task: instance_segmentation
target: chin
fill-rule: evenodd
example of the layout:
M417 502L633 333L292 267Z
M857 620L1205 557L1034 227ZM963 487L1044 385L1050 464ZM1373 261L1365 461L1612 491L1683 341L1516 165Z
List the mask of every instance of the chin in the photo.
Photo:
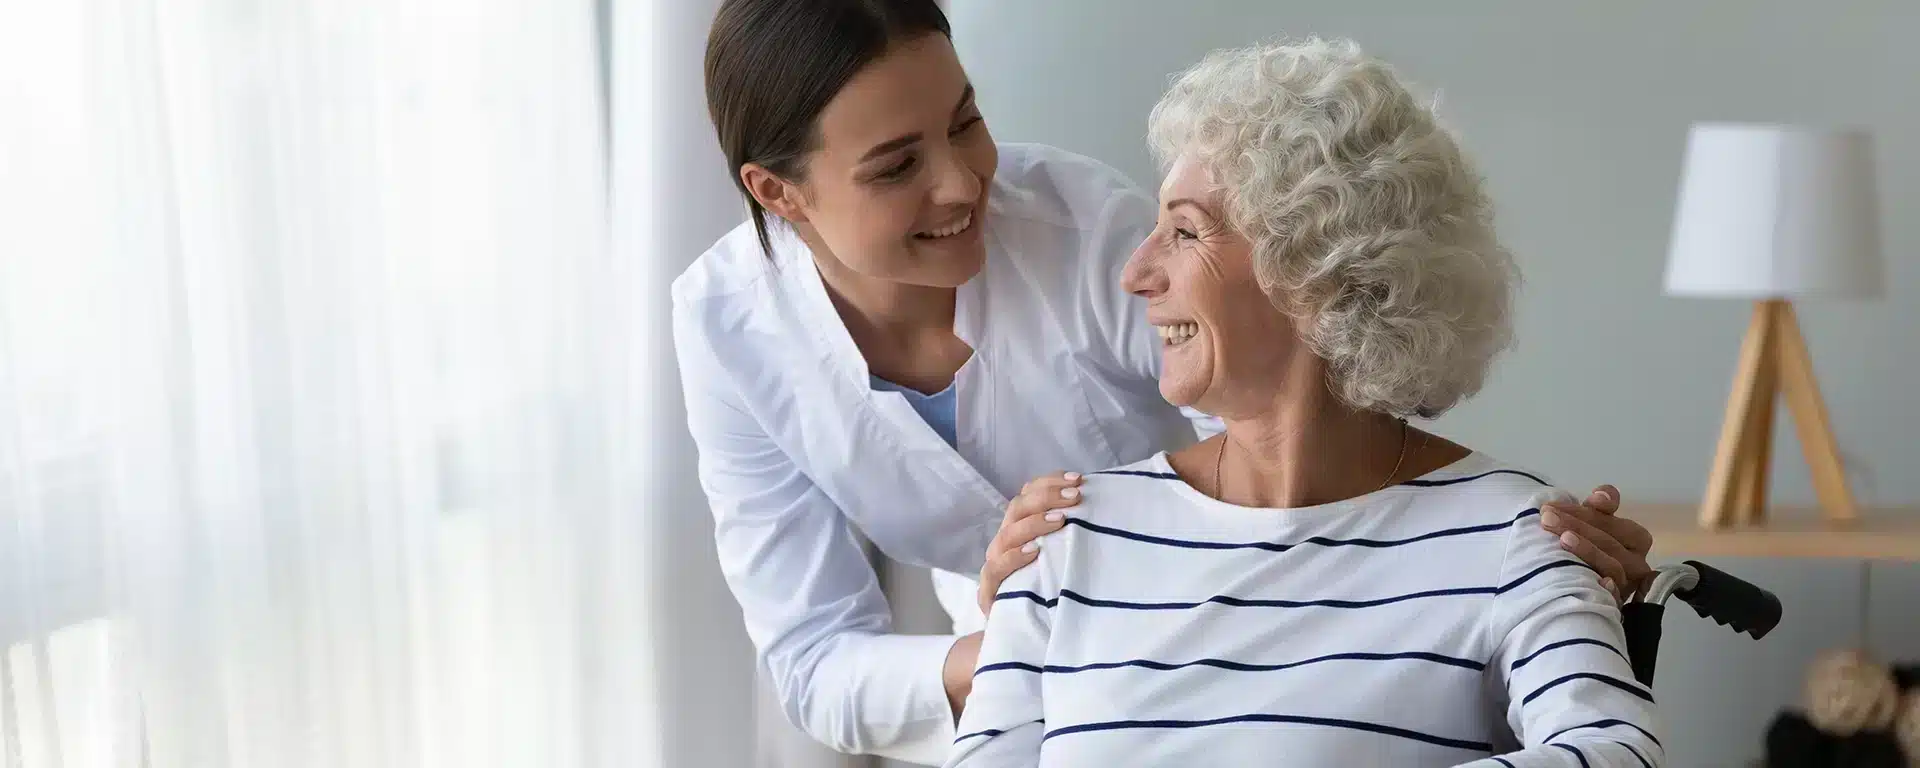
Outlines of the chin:
M1176 378L1163 376L1159 389L1164 400L1176 407L1185 407L1196 406L1199 398L1193 388L1186 386Z
M985 260L984 247L957 253L932 253L922 252L916 255L921 265L913 281L925 285L950 288L957 287L973 279L982 270Z

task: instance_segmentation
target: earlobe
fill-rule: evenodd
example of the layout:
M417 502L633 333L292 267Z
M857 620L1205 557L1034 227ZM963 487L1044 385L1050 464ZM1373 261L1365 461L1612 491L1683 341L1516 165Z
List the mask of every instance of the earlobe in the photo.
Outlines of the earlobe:
M799 199L796 186L763 167L755 164L744 164L740 171L743 185L759 204L768 211L794 224L805 223L806 217L803 209L798 203Z

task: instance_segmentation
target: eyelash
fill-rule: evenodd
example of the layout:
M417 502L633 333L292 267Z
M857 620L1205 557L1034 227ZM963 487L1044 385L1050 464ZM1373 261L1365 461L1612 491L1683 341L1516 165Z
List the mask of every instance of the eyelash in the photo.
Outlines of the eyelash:
M882 180L896 180L902 178L917 165L917 158L909 155L899 163L878 174L876 178Z
M1179 240L1196 240L1198 239L1196 234L1184 228L1174 228L1175 235L1174 239Z
M915 157L910 156L905 158L899 163L877 174L875 178L882 181L895 181L903 178L918 165ZM950 135L958 135L966 132L983 122L983 118L976 116L950 130Z

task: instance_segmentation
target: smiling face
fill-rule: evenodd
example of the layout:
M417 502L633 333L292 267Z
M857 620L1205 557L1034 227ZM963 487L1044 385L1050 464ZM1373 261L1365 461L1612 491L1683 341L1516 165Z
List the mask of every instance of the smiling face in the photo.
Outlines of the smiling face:
M982 221L998 152L974 101L972 88L948 39L929 33L898 43L852 78L824 109L818 124L819 146L808 158L802 181L784 180L751 166L743 169L748 187L774 211L798 226L803 236L853 272L885 281L937 287L956 287L976 275L985 259Z
M1123 288L1148 300L1148 318L1161 334L1163 362L1159 389L1168 402L1223 416L1267 411L1287 376L1309 375L1301 364L1313 357L1296 335L1292 320L1276 307L1259 285L1254 274L1252 243L1229 226L1221 194L1197 165L1182 157L1172 165L1160 191L1161 207L1156 228L1132 255L1122 275Z

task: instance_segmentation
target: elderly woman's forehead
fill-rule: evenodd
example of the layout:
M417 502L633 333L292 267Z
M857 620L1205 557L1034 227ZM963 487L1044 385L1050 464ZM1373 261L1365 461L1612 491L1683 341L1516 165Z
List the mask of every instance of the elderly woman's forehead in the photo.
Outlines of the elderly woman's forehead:
M1170 166L1160 188L1160 198L1164 206L1180 199L1192 200L1212 210L1222 194L1203 167L1186 156L1181 156Z

